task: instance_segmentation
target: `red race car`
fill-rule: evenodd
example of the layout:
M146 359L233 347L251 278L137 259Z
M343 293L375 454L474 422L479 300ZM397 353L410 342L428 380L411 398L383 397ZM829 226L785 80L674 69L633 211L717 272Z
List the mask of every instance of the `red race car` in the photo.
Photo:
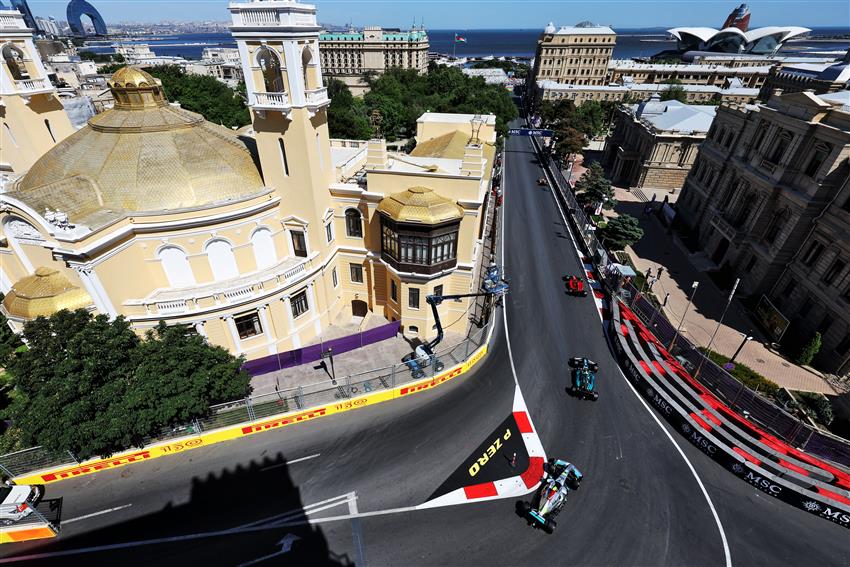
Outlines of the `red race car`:
M576 276L569 276L566 280L566 284L567 292L572 295L577 295L586 296L587 292L584 280Z

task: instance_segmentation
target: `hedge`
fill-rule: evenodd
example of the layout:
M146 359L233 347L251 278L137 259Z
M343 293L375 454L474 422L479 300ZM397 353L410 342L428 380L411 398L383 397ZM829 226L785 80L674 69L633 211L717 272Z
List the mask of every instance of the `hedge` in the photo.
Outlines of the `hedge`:
M736 379L747 387L751 389L770 396L775 397L780 387L774 382L766 378L746 365L735 362L732 370L726 370ZM723 365L729 362L729 358L721 354L714 351L708 351L709 358L717 365L723 367ZM705 354L708 350L700 346L699 350Z

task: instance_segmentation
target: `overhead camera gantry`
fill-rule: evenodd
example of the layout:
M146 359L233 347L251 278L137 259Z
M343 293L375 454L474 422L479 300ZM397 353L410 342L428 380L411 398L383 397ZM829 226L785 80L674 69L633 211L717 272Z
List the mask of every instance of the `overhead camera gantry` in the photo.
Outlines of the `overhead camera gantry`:
M438 359L434 353L436 346L441 343L444 337L444 330L442 325L438 307L442 302L448 300L459 301L464 298L483 297L494 298L497 306L501 305L501 299L509 291L509 283L503 276L501 268L495 264L491 264L487 269L482 287L482 291L475 293L447 295L426 295L426 301L431 307L436 325L437 335L434 339L416 347L414 351L405 356L402 360L411 370L413 378L418 379L425 376L425 368L433 364L436 373L444 369L444 364Z

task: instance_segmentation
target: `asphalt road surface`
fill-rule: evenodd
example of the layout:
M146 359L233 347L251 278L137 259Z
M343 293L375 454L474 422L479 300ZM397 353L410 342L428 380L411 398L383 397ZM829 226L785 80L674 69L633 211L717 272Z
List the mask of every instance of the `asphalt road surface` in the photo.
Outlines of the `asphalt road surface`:
M850 565L850 548L846 530L775 500L726 472L657 419L626 382L610 353L593 299L568 297L561 277L582 272L572 241L550 190L534 182L543 175L528 137L508 139L504 172L504 265L512 286L497 324L489 356L468 376L415 396L164 458L49 485L48 497L63 497L63 530L59 540L2 547L0 554L30 557L33 564L140 565L301 565L479 565L725 565L730 557L734 565ZM548 456L573 461L586 475L580 490L571 495L553 536L530 527L515 513L518 498L423 510L409 509L427 500L510 414L516 376ZM573 356L586 356L598 362L598 402L584 401L568 396L566 360Z

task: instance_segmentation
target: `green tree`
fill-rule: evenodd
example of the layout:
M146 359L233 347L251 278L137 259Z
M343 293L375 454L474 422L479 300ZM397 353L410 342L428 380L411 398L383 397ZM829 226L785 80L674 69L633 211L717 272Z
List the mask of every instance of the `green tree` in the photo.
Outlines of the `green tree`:
M587 143L587 139L583 133L570 126L562 127L558 126L554 131L555 143L555 153L561 160L568 159L571 155L580 153Z
M815 332L810 341L803 346L796 359L796 363L799 365L809 365L822 346L822 337L820 332Z
M202 338L189 334L186 327L165 328L163 323L143 339L136 335L122 316L111 321L104 315L93 316L85 310L69 311L63 310L48 318L40 317L26 324L23 333L29 348L12 358L8 367L15 389L15 397L11 407L12 419L25 444L40 444L53 451L71 451L80 459L98 455L104 456L134 446L141 446L145 439L169 427L206 415L210 405L245 396L248 392L249 377L240 368L242 362L219 347L208 345Z
M0 369L5 368L13 353L23 345L23 343L18 335L12 331L5 316L0 313ZM0 293L0 303L5 298L4 294Z
M126 66L124 63L107 63L109 64L98 65L98 73L103 74L107 74L111 75L120 69Z
M593 162L577 182L575 188L577 200L582 204L595 206L601 203L604 209L612 209L616 204L614 197L614 190L609 180L605 177L604 170L598 162Z
M172 102L179 101L183 108L203 115L206 120L229 127L240 127L250 123L250 115L243 98L233 89L211 76L188 74L177 65L159 65L144 69L153 76L161 80L168 100Z
M328 95L331 100L328 113L328 124L331 137L347 139L368 139L372 137L372 132L369 121L365 115L363 99L355 99L346 84L336 79L329 79L328 84Z
M621 250L628 246L630 246L642 238L644 231L639 225L639 220L630 215L623 214L608 221L605 227L598 230L603 242L607 244L612 250Z
M664 101L675 100L683 103L687 103L687 94L681 83L678 79L673 79L667 84L671 85L661 93L661 100Z

